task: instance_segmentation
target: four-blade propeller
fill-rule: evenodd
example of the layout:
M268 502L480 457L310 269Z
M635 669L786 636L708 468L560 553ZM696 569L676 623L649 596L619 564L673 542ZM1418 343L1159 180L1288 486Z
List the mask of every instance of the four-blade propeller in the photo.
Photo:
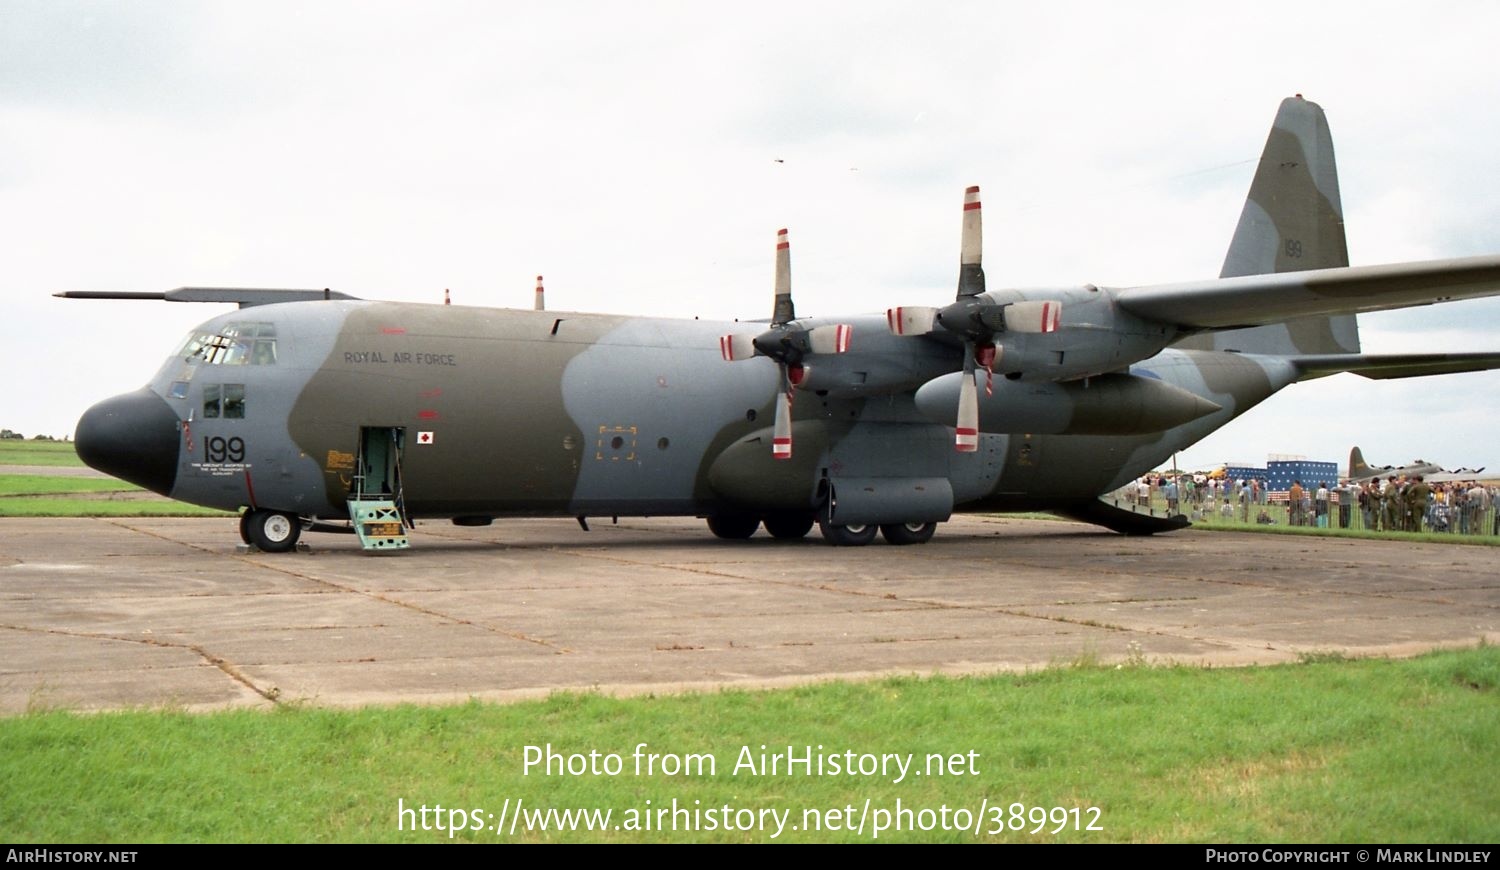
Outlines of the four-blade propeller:
M739 362L760 355L776 361L778 365L778 388L773 435L773 456L778 459L790 459L792 454L792 423L791 418L792 390L804 382L808 370L806 358L813 355L845 353L849 348L852 326L848 324L836 324L810 328L796 322L791 290L789 241L786 228L777 233L775 289L775 299L770 328L758 334L732 333L720 337L721 354L726 361Z
M985 295L985 277L982 265L982 221L979 188L975 186L966 189L963 206L960 268L956 301L942 309L920 305L887 309L887 326L895 335L927 335L942 329L961 338L964 345L963 377L960 389L954 448L960 452L975 452L978 445L978 423L977 368L985 369L987 391L992 392L993 367L1003 354L1003 347L996 338L1003 333L1045 333L1058 331L1062 306L1056 301L1020 301L1002 305Z

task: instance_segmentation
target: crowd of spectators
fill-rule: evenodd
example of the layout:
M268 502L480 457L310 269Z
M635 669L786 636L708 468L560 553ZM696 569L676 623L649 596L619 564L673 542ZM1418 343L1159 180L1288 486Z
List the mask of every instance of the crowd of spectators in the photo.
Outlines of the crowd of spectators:
M1500 485L1471 481L1427 483L1422 476L1405 477L1395 475L1358 480L1294 481L1288 491L1271 492L1262 478L1224 479L1202 474L1152 474L1130 482L1114 494L1115 505L1143 511L1165 510L1168 515L1186 514L1193 521L1252 523L1381 531L1437 532L1471 535L1500 535Z

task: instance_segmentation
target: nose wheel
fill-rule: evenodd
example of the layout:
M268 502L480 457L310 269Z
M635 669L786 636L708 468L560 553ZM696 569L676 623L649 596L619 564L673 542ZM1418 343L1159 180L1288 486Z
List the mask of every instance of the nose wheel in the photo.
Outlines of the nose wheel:
M239 534L243 541L265 552L277 553L290 551L295 548L301 532L301 520L294 514L264 509L247 510L239 519Z

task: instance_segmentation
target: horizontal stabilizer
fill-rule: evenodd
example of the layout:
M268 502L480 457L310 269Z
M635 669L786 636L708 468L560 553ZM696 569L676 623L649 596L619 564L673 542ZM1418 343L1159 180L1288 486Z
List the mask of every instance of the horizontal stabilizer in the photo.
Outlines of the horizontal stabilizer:
M91 291L65 291L53 294L61 298L84 299L125 299L134 300L145 299L178 302L196 302L236 304L241 308L296 301L339 300L354 300L358 298L327 289L218 288L202 287L183 287L163 292Z
M1185 283L1128 288L1118 291L1118 305L1139 317L1188 329L1225 329L1278 323L1304 316L1378 311L1500 294L1500 256L1486 256L1383 265L1336 268L1236 277Z
M1291 361L1301 373L1299 380L1306 380L1338 373L1348 372L1372 379L1389 379L1472 372L1500 369L1500 353L1456 353L1452 354L1397 354L1391 355L1333 354L1292 357Z

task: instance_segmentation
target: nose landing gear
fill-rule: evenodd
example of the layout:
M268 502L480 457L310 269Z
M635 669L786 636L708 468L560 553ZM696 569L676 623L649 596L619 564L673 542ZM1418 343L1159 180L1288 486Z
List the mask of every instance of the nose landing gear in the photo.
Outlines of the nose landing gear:
M243 541L265 552L277 553L290 551L295 548L302 529L301 519L294 514L264 509L251 509L242 514L239 523L240 536Z

